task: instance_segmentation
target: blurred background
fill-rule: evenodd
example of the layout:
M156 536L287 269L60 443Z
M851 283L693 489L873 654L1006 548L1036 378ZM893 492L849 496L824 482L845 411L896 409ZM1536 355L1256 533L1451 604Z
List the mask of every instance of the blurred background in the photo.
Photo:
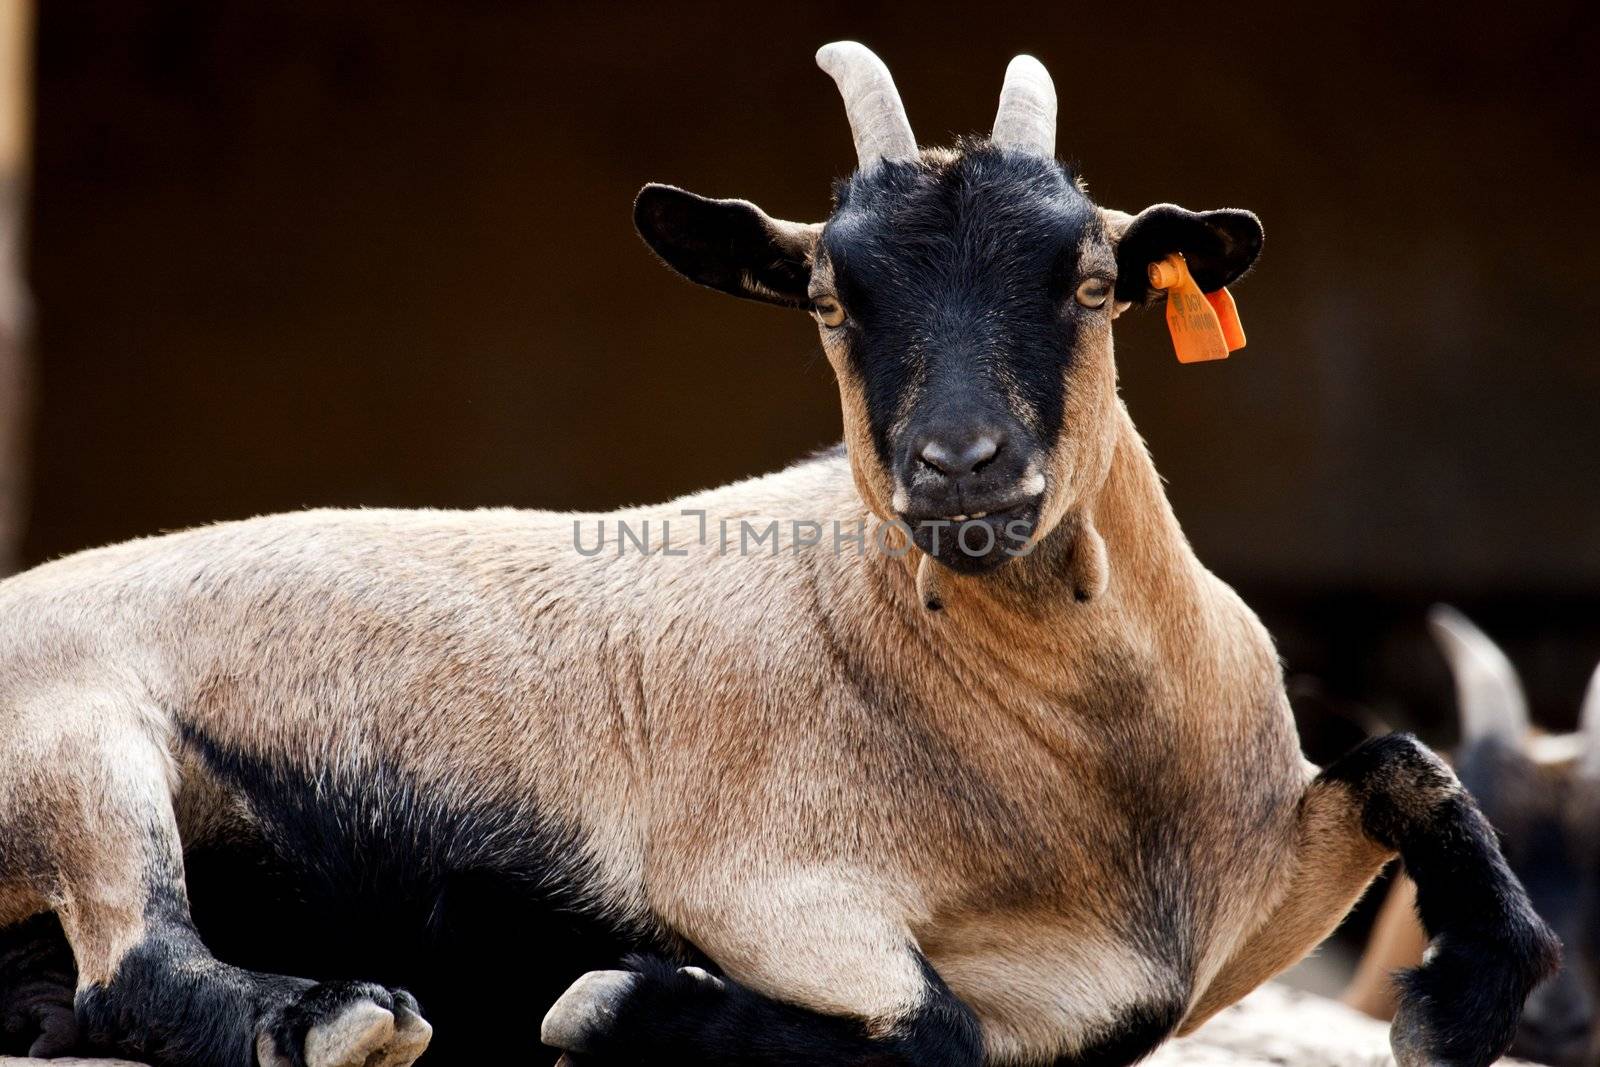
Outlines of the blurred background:
M1261 611L1283 647L1312 757L1330 759L1368 728L1409 727L1446 746L1455 736L1449 679L1421 624L1430 602L1454 601L1501 641L1522 669L1538 721L1568 729L1600 650L1600 361L1598 357L1594 5L1323 5L1313 15L1267 0L1170 10L1065 4L741 6L733 11L653 4L49 2L6 68L16 115L3 157L32 317L5 299L0 512L13 565L187 524L318 505L605 507L655 500L774 468L839 438L837 394L806 317L692 288L655 263L631 231L630 199L650 179L757 201L775 215L811 221L827 214L829 183L854 164L838 94L811 59L819 43L855 36L889 62L924 144L989 128L1006 60L1024 49L1046 61L1061 92L1061 151L1080 164L1098 201L1133 211L1155 201L1254 208L1267 225L1267 252L1237 294L1250 346L1225 364L1177 365L1158 313L1125 317L1118 340L1123 390L1199 554ZM6 17L26 30L26 5L11 0Z

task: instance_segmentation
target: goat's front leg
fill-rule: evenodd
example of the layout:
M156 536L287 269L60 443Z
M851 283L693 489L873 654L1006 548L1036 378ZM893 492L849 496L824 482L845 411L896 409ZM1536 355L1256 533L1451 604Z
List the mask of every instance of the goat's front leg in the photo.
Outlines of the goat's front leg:
M651 1062L752 1067L844 1067L861 1066L976 1067L983 1062L983 1038L974 1012L953 994L913 944L912 936L870 892L852 890L852 879L831 870L794 871L786 878L753 884L724 867L684 878L665 910L678 928L693 930L697 946L732 975L718 975L645 957L629 958L625 970L590 972L568 989L547 1014L540 1034L546 1044L565 1050L569 1064L594 1067Z
M929 969L925 1001L903 1017L883 1021L829 1014L776 1000L697 967L679 967L654 957L634 956L625 961L626 970L589 972L572 985L547 1014L540 1033L545 1044L565 1050L564 1063L576 1067L606 1067L654 1062L790 1067L844 1067L861 1064L931 1067L977 1067L983 1060L982 1041L974 1015Z
M1408 734L1395 734L1367 741L1316 777L1302 800L1295 872L1281 903L1211 983L1181 1027L1185 1033L1268 977L1297 961L1334 928L1385 862L1397 852L1417 887L1417 910L1431 944L1421 966L1398 976L1400 1005L1391 1029L1391 1042L1400 1067L1480 1067L1498 1058L1510 1044L1527 994L1558 965L1559 945L1503 859L1494 831L1444 761Z

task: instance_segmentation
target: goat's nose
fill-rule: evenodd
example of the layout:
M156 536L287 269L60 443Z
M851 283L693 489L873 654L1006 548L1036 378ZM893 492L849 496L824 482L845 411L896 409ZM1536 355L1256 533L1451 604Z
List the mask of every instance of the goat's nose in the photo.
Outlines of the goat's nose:
M924 462L948 478L957 478L972 473L996 456L1004 441L997 433L981 432L964 439L950 439L932 438L922 446L919 455Z

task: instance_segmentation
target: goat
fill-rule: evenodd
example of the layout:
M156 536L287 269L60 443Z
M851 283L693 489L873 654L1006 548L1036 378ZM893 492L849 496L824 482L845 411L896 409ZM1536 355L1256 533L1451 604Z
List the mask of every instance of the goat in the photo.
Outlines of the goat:
M1429 625L1452 670L1462 735L1454 760L1460 775L1504 839L1507 862L1529 891L1533 905L1570 949L1559 972L1533 992L1511 1048L1517 1055L1542 1062L1578 1067L1600 1062L1600 1028L1596 1027L1595 983L1600 980L1600 945L1595 938L1600 892L1594 882L1600 746L1600 668L1591 677L1575 733L1556 735L1534 733L1522 684L1511 661L1489 636L1456 610L1441 604L1430 613ZM1417 928L1410 904L1416 888L1402 876L1391 888L1358 969L1344 996L1345 1001L1378 1018L1392 1017L1396 1000L1388 977L1398 968L1415 965L1425 952L1426 936Z
M1250 212L1155 206L1133 215L1096 207L1054 152L1056 98L1047 72L1026 55L1009 65L991 138L919 150L887 68L862 45L843 41L818 53L846 102L859 160L824 224L780 222L751 204L647 185L635 203L636 228L669 267L711 289L812 313L840 390L845 446L768 476L607 518L518 511L311 511L202 528L65 557L0 584L0 925L53 911L76 958L75 1014L89 1043L172 1066L406 1064L430 1038L410 993L469 926L518 963L499 993L469 970L440 979L469 999L461 1016L439 1015L441 1039L518 1042L518 1008L548 1005L539 1036L575 1064L1127 1064L1198 1024L1315 946L1397 851L1416 878L1434 953L1411 976L1392 1038L1402 1064L1487 1064L1508 1042L1526 992L1553 962L1556 946L1500 857L1493 834L1445 764L1407 735L1376 739L1320 773L1301 756L1273 645L1253 613L1191 553L1116 387L1111 320L1157 298L1146 271L1177 252L1206 292L1237 280L1257 257L1263 231ZM226 901L195 882L220 852L246 856L230 893L281 882L316 931L216 957L199 932ZM583 547L572 531L605 521L663 532L697 515L703 534ZM790 519L791 536L742 555L706 527ZM369 958L293 962L377 926ZM389 943L412 931L437 935L420 957ZM276 905L249 908L249 924L271 926ZM821 547L801 520L835 525Z

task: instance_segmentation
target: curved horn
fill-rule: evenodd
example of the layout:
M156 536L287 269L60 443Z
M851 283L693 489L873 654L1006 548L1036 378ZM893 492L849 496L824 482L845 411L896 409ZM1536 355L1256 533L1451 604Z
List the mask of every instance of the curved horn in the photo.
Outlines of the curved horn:
M917 158L917 146L903 104L887 67L873 52L855 41L842 41L824 45L815 56L818 66L835 80L843 97L857 152L859 168L865 169L878 161L903 162Z
M1447 605L1439 604L1427 616L1430 630L1449 664L1455 682L1463 746L1491 738L1512 746L1520 745L1529 729L1530 721L1526 698L1514 667L1501 649L1462 613Z
M996 146L1051 158L1055 155L1057 100L1052 79L1042 64L1031 55L1017 55L1008 66L990 139Z
M1596 667L1588 685L1579 716L1579 731L1583 737L1584 753L1581 763L1583 772L1588 775L1600 777L1600 666Z

